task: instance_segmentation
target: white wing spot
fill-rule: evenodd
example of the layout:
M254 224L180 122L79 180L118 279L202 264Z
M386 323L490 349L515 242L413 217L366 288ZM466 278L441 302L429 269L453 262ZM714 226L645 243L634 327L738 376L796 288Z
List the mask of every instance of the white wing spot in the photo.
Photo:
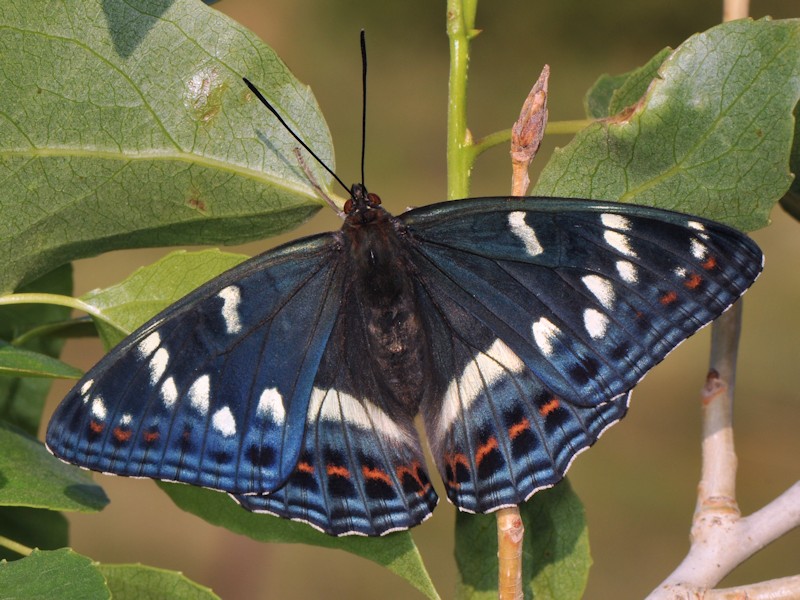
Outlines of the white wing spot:
M708 249L705 245L695 239L692 239L690 245L690 250L693 257L699 260L703 260L707 255Z
M120 424L126 426L131 424L132 420L132 415L128 413L124 413L121 417L120 420Z
M687 274L686 268L678 266L673 271L674 274L680 278L686 278Z
M486 389L497 381L508 372L519 373L524 370L526 364L504 343L498 338L488 350L477 355L466 365L461 375L451 381L445 393L438 427L440 435L444 436L459 416L475 402Z
M586 330L592 338L599 339L605 336L609 324L609 320L607 316L601 312L592 308L584 310L584 325Z
M534 256L541 254L544 250L539 241L533 228L528 225L525 220L526 213L522 211L509 212L508 218L508 222L512 232L523 243L528 254Z
M611 309L615 303L615 292L610 281L598 275L587 275L582 278L582 281L587 288L605 308Z
M317 419L331 421L343 421L348 424L364 430L374 430L377 434L390 440L408 445L414 443L413 439L402 429L381 409L368 401L360 401L351 395L332 389L326 391L318 388L314 388L311 396L308 415L308 420L314 423Z
M165 407L168 408L172 407L177 400L178 396L178 391L173 377L168 377L163 383L161 387L161 396Z
M81 395L84 395L88 393L94 383L94 379L89 379L81 386L80 391Z
M167 367L169 360L169 353L165 348L161 347L153 354L149 364L151 385L155 386L163 375Z
M546 356L550 356L553 352L553 342L560 332L559 328L546 318L542 317L532 325L532 330L535 342L539 348Z
M702 223L695 221L691 221L691 220L687 222L688 227L689 227L698 231L705 231L705 227Z
M229 407L225 406L215 412L212 418L212 426L225 437L230 437L236 434L236 424L235 419Z
M161 342L160 334L156 330L140 342L137 348L141 358L144 359L148 357L160 346Z
M242 327L239 314L239 306L241 299L241 294L238 286L232 285L225 288L218 293L218 297L223 298L223 306L221 312L226 328L228 334L235 334L241 331Z
M273 421L279 425L283 423L285 419L285 409L282 396L276 388L267 388L262 392L256 409L259 416L266 415L270 416Z
M188 392L188 396L190 401L191 406L203 415L207 414L209 408L210 390L210 376L206 374L197 378L191 386Z
M99 420L105 420L107 415L107 410L103 400L99 395L93 399L91 410L92 415Z
M636 266L632 263L628 261L621 260L616 262L616 268L621 278L626 282L632 284L638 283L638 274Z
M622 230L631 230L631 223L629 219L621 215L608 213L603 213L601 216L601 221L604 226L610 228Z
M636 257L637 255L630 245L630 238L627 236L616 231L610 230L606 230L604 233L604 239L614 249L621 253L629 256Z

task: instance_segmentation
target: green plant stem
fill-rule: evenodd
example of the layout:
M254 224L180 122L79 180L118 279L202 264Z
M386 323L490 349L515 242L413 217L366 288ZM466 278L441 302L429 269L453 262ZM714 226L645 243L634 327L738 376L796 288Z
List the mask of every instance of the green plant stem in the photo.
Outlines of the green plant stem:
M23 556L28 556L32 553L33 549L26 546L3 536L0 536L0 546L4 547L10 550Z
M447 195L448 199L464 198L469 196L471 170L477 157L483 152L497 145L509 143L511 136L511 129L495 132L474 143L467 125L466 108L469 59L469 42L479 33L474 27L478 0L447 0L447 31L450 49L447 137L447 168L448 178ZM590 124L592 120L572 120L568 121L555 121L548 124L546 134L574 134Z
M17 347L22 347L30 341L39 337L43 337L56 334L66 329L70 329L82 326L89 328L93 328L91 319L87 317L82 317L63 321L48 323L32 328L28 330L11 340L11 345ZM96 336L96 334L88 333L84 334L70 335L62 337L85 337Z
M0 296L0 306L5 305L30 304L46 304L62 306L83 311L95 318L105 322L115 327L118 327L97 308L77 298L55 294L41 293L17 293L4 296Z
M469 196L469 176L476 155L472 150L472 139L466 124L466 101L469 57L469 42L476 34L474 27L477 0L447 0L447 31L450 47L450 60L447 131L447 145L448 199L462 198Z
M488 134L467 148L473 154L472 161L474 161L477 156L495 146L508 143L511 139L511 128ZM573 135L594 122L592 119L581 119L579 120L570 120L549 122L546 127L545 133L549 135Z

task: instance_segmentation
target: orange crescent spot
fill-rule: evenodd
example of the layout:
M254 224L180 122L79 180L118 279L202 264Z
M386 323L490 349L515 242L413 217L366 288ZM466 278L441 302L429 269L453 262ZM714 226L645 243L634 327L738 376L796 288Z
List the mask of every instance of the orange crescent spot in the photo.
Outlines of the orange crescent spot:
M419 474L420 464L418 461L414 461L410 466L401 466L397 467L396 472L397 476L400 481L403 481L404 475L409 475L417 483L419 488L418 495L422 496L432 484L423 482Z
M490 453L498 448L498 443L496 437L491 437L484 444L480 446L476 452L475 456L476 466L479 466L483 459Z
M703 269L707 270L711 270L715 268L717 266L717 262L714 256L709 256L707 260L701 265Z
M699 274L693 273L684 283L685 287L692 290L697 288L702 282L702 278Z
M674 291L669 291L662 296L659 300L660 303L665 306L671 304L677 300L677 293Z
M152 432L144 432L143 435L144 442L151 443L157 440L160 436L159 432L158 431L154 431Z
M461 463L468 471L470 466L466 455L459 453L446 453L444 456L445 465L449 467L454 477L457 471L457 466ZM461 485L454 479L448 479L447 484L454 489L458 489Z
M390 477L387 473L380 469L376 468L371 468L363 464L362 469L362 474L366 479L377 480L382 482L389 486L394 485Z
M520 422L513 424L508 430L509 438L513 440L514 439L530 428L530 423L527 418L523 418Z
M296 469L297 471L308 474L314 474L314 466L307 462L303 461L297 464Z
M132 435L132 430L126 430L119 428L121 427L116 427L112 431L114 438L120 442L127 442Z
M553 397L546 403L539 408L539 412L542 417L546 417L560 407L560 402L557 398Z
M328 475L333 476L342 477L346 479L350 479L350 473L347 468L342 466L329 464L326 469Z
M96 422L97 421L92 420L89 425L90 429L95 433L99 434L100 433L104 430L104 424Z

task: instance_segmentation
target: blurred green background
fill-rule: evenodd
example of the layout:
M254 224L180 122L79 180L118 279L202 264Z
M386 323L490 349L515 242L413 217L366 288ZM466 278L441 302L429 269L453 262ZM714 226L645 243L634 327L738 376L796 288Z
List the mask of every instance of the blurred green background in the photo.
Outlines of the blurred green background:
M314 92L329 122L337 152L337 171L346 182L355 181L359 170L360 88L359 28L367 31L370 63L367 183L393 213L445 198L445 129L448 55L444 1L371 2L366 0L224 0L214 6L256 32ZM681 346L637 388L629 416L575 463L569 477L587 507L594 561L586 598L642 598L680 562L686 551L699 469L699 394L707 367L708 330ZM484 32L473 42L470 78L469 123L476 137L510 126L544 62L551 65L550 120L582 118L584 92L602 72L620 73L639 66L664 46L675 47L688 37L720 22L722 3L691 0L573 0L484 2L479 5L477 24ZM211 526L179 510L150 482L98 476L113 502L101 515L71 515L73 548L102 562L138 562L182 571L228 600L263 598L417 598L411 586L371 563L341 552L293 545L264 545ZM799 478L800 429L800 330L795 308L800 300L800 227L776 207L771 227L754 234L767 256L766 272L747 296L736 404L736 440L739 457L739 501L744 514L759 508ZM452 554L453 508L443 500L432 519L413 532L442 597L451 597L457 579ZM117 252L76 263L77 294L112 283L164 254L163 250ZM800 531L795 531L759 554L724 582L729 585L800 573ZM482 156L473 174L473 195L504 195L510 190L510 168L506 148ZM294 233L237 249L252 255L283 241L339 226L331 212L325 210ZM752 16L800 17L798 0L752 0ZM96 339L69 342L65 360L87 370L101 355ZM535 164L543 165L553 148L568 143L570 137L549 135ZM51 394L47 417L70 385L59 382Z

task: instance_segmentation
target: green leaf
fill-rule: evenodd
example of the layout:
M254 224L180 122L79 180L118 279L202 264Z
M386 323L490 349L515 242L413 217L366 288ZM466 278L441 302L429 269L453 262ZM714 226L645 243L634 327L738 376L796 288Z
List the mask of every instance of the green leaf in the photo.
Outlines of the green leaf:
M624 109L637 103L644 94L653 79L657 76L658 70L664 61L672 52L672 48L664 48L643 66L639 68L626 73L614 76L606 74L601 76L587 93L584 100L584 104L587 115L591 118L600 119L616 114Z
M634 110L618 118L592 124L576 136L568 146L557 151L543 171L535 189L535 194L616 200L682 211L722 221L748 231L766 225L771 207L785 192L791 181L788 165L794 127L792 112L800 95L800 20L729 22L686 40L662 65L658 75Z
M519 506L525 530L523 549L522 582L526 598L568 600L581 598L587 582L591 559L589 551L588 535L583 506L566 479L553 488L539 492L531 500ZM494 515L474 515L458 513L457 517L455 554L460 576L456 597L460 600L489 600L497 597L498 584L496 519Z
M30 548L35 547L42 550L57 549L68 545L68 522L62 513L48 510L23 507L0 506L0 535ZM0 559L18 560L21 556L7 548L0 547Z
M15 347L0 341L0 376L36 377L78 379L83 374L80 370L49 356L35 352Z
M0 419L18 426L33 436L37 433L44 403L52 383L49 379L33 378L0 377ZM20 305L0 307L0 340L12 341L47 323L61 322L69 316L70 310L64 307L40 304L36 305ZM18 292L43 292L67 295L72 294L72 270L70 265L65 265L51 272L32 283L20 288ZM21 348L53 357L59 356L64 341L57 335L41 335L26 341Z
M103 577L92 560L66 548L53 551L34 550L30 556L11 562L0 562L0 592L3 598L26 600L96 600L111 599L111 594L106 585Z
M0 175L6 184L0 210L0 253L4 258L0 291L7 291L69 260L119 248L207 243L227 244L262 238L292 228L316 212L321 204L293 154L296 142L248 91L241 78L246 75L261 89L303 139L333 168L334 160L329 132L309 88L296 80L272 50L232 19L194 0L135 0L128 2L87 1L61 3L0 3L0 54L3 58L0 87L4 110L0 126ZM315 165L310 166L325 189L331 178Z
M50 455L43 444L10 426L0 423L0 506L19 506L83 512L94 512L100 510L109 502L102 489L93 482L89 474L71 465L67 465Z
M207 281L242 262L248 256L222 252L216 249L195 252L176 251L145 267L140 268L122 282L107 288L90 292L82 297L84 301L98 309L114 326L97 319L98 328L107 347L111 347L154 315Z
M146 566L138 564L98 564L97 568L103 575L114 600L159 600L166 597L172 600L220 600L218 596L210 589L193 582L180 573Z
M435 599L439 597L425 568L420 555L409 532L396 532L380 538L370 538L353 536L333 537L319 532L307 525L270 516L252 513L243 509L225 494L188 485L159 483L159 485L181 509L196 515L208 522L263 542L300 543L338 549L360 556L383 566L403 578L429 598Z

